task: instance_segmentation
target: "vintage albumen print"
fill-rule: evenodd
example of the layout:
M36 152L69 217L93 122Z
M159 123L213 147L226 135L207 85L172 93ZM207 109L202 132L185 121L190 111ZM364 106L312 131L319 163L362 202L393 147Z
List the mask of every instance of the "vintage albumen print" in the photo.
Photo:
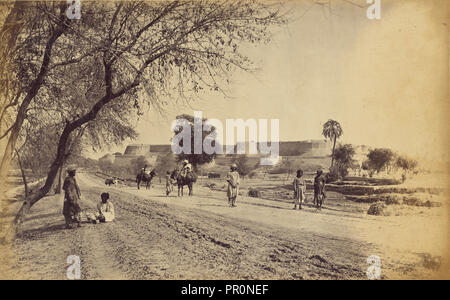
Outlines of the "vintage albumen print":
M372 280L411 279L446 279L450 278L449 249L449 45L448 0L263 0L25 1L0 1L0 279L91 279L268 280L349 279ZM271 285L217 287L188 282L178 294L204 295L265 293Z

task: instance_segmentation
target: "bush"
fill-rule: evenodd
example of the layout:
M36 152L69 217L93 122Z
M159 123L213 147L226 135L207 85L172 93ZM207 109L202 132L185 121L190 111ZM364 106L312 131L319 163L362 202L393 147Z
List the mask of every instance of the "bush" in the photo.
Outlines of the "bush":
M252 188L250 188L248 192L248 196L253 197L260 198L261 196L261 192L259 190Z
M284 174L288 173L288 169L283 167L279 167L271 169L266 173L273 174Z
M248 175L249 178L253 178L257 176L257 172L253 171L249 173L251 174Z
M372 204L369 208L367 214L371 215L382 216L388 216L389 214L389 212L387 210L387 206L385 203L381 202L379 202Z
M388 205L393 205L391 204L399 205L403 203L403 197L399 194L382 194L380 195L379 196L379 200L384 202Z
M220 178L222 176L218 173L208 173L208 178L212 179L216 178Z
M340 179L338 168L335 166L333 166L330 170L328 174L326 174L326 183L329 183L337 181Z

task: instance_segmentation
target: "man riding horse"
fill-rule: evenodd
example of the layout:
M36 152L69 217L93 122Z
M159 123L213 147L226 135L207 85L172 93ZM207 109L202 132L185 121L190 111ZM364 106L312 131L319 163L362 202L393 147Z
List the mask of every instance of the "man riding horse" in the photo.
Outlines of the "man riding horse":
M153 170L149 171L147 169L147 165L145 165L140 171L137 175L136 180L137 184L137 188L140 189L140 184L141 182L145 182L146 184L146 189L149 189L151 181L156 174L157 173Z
M197 175L193 172L192 167L188 160L184 160L180 171L178 168L173 171L171 177L172 179L176 180L178 188L178 196L183 196L183 188L186 184L187 185L189 189L189 196L193 196L193 183L195 183L197 179Z
M181 169L181 175L183 176L187 176L192 170L192 166L186 158L183 162L183 165Z

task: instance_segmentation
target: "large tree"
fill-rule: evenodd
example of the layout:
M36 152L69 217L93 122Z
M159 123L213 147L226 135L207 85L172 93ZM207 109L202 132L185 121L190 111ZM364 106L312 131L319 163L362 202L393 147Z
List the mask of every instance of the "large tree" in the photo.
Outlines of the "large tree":
M395 159L395 166L398 168L402 169L405 174L409 171L412 171L416 169L418 165L418 164L417 160L411 158L405 155L397 155Z
M38 2L16 1L5 20L0 30L1 40L6 42L0 48L1 65L0 70L0 76L2 91L0 109L0 139L7 139L0 163L0 178L5 177L23 126L28 114L27 110L45 83L46 77L49 71L52 58L55 54L58 42L69 27L65 12L68 3L60 2Z
M46 20L34 27L44 29L39 32L46 46L40 49L30 43L40 35L33 35L34 39L27 39L29 30L23 32L23 40L30 40L29 48L23 48L24 54L17 50L17 55L23 55L23 62L17 62L23 72L31 78L20 103L26 104L22 111L22 104L18 109L19 121L14 123L14 129L20 130L27 115L26 111L32 102L38 98L45 102L56 101L55 105L72 102L77 103L82 99L81 104L70 110L62 129L58 134L54 160L50 166L44 185L29 196L23 207L29 208L48 193L63 162L71 135L85 126L89 126L99 115L112 113L117 109L128 111L136 108L139 112L145 104L163 111L169 100L189 102L196 93L202 90L222 91L222 85L235 69L252 70L253 66L250 60L239 51L241 44L265 42L270 40L270 25L286 23L286 19L279 11L280 5L248 0L220 1L198 0L194 1L155 1L93 2L83 3L81 20L66 20L65 5L51 2L32 2L29 8L36 20ZM71 97L66 94L57 96L62 83L72 87L77 93ZM36 70L27 67L28 61L33 66L37 66ZM72 82L74 75L79 75L79 79ZM11 128L10 137L14 134Z
M256 169L257 165L257 164L251 162L251 161L247 155L237 155L233 161L237 166L237 170L240 175L241 175L243 179L255 169Z
M339 122L329 119L323 126L322 135L326 138L327 138L333 141L332 156L331 167L333 167L335 150L336 144L337 139L341 137L343 133L342 127L341 126Z
M354 166L356 162L354 159L355 151L354 147L350 144L346 144L344 145L340 145L336 148L334 153L335 161L335 166L334 166L338 176L342 178L348 175L348 169Z
M196 132L194 121L194 116L184 114L176 117L177 120L182 120L188 122L184 125L186 126L187 124L190 128L190 153L182 152L176 156L178 161L188 160L193 166L196 170L198 165L200 165L212 162L217 153L207 154L203 148L201 153L195 153L195 135L201 135L201 140L202 146L205 139L210 138L214 133L216 129L214 126L211 126L209 130L206 130L207 127L203 127L207 124L207 118L202 118L201 122L202 128L202 132ZM173 129L175 136L180 134L184 130L184 126L181 123ZM184 139L179 140L179 146L183 148ZM216 142L215 140L210 140L211 144L214 148Z
M370 150L368 154L367 155L367 161L369 169L370 169L378 173L384 168L388 169L387 168L394 158L395 156L394 152L390 149L384 148L375 148L377 149Z

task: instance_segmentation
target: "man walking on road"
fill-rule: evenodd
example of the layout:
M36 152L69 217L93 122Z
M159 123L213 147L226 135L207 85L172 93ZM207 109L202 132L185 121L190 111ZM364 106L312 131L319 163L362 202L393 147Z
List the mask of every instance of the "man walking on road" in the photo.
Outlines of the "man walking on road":
M227 189L228 202L230 206L234 207L236 206L235 204L238 193L238 189L240 178L239 174L237 171L237 165L232 163L231 167L231 171L227 173L228 191Z

